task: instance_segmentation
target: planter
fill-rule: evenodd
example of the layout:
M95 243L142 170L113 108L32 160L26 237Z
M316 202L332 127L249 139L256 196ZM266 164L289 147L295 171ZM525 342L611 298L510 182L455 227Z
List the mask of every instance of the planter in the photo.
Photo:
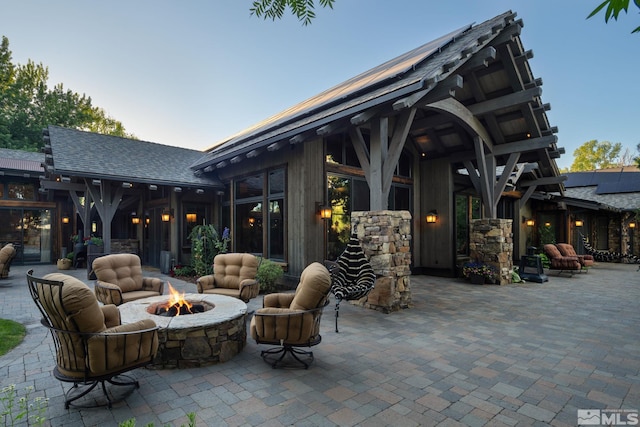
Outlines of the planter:
M472 284L480 285L484 285L485 283L485 278L484 276L479 274L475 274L471 273L469 276L470 280Z
M72 262L70 259L65 258L57 260L57 268L60 270L67 270L71 268Z

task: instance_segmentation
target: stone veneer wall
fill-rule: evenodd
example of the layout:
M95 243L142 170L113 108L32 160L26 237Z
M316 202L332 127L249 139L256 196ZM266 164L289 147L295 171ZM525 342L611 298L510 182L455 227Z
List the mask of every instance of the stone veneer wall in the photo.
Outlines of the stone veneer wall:
M513 260L513 244L512 223L512 219L477 219L471 221L470 234L470 256L473 261L482 262L495 266L499 272L499 284L502 285L512 283Z
M409 307L411 302L411 290L410 283L411 267L411 214L407 211L385 211L376 211L352 212L351 219L352 232L356 234L366 255L370 262L377 277L375 286L368 296L352 303L387 313Z

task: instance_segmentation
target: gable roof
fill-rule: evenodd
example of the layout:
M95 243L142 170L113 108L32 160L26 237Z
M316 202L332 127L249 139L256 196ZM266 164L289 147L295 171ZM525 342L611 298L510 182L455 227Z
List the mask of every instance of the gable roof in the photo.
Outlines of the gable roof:
M58 175L66 175L86 178L105 179L151 184L215 187L222 187L219 181L209 176L196 176L189 167L194 161L202 155L201 151L118 137L53 126L48 126L48 139L45 135L45 152L50 151L51 156L47 161L51 162L47 170Z
M441 99L451 96L468 108L489 132L494 146L517 142L521 156L520 163L536 163L538 177L559 177L559 172L554 160L564 151L556 146L555 128L550 126L545 112L550 108L541 102L541 80L534 78L528 63L532 53L525 51L519 38L522 22L515 20L515 13L508 11L480 24L463 27L344 82L238 133L215 146L193 164L191 169L209 172L248 157L252 157L264 150L274 150L289 143L294 144L324 133L329 126L333 132L352 126L359 114L376 110L390 116L397 114L407 100ZM441 113L425 108L426 102L417 102L418 111L407 140L425 158L452 156L455 169L464 168L464 161L475 162L473 139L463 124ZM505 165L514 147L503 148L497 157L498 165ZM545 191L563 191L560 184L543 185Z

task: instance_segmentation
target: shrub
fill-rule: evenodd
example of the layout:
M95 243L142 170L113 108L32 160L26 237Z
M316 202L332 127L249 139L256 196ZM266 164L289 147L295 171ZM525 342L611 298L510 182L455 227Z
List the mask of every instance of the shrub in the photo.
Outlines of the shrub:
M170 275L175 276L191 276L195 275L195 271L193 267L191 266L186 266L178 265L173 268L173 269Z
M191 263L193 268L198 276L208 275L213 273L213 260L218 253L226 253L228 244L230 240L228 228L225 228L221 239L213 224L207 225L199 225L194 227L188 237L192 243L192 258Z
M270 260L263 258L260 263L256 277L256 279L259 283L261 292L270 293L277 291L277 282L283 275L283 271L280 265Z
M479 275L483 276L488 282L495 282L498 277L498 273L495 268L489 264L484 263L480 262L468 262L463 265L462 273L465 278L470 278L471 274Z

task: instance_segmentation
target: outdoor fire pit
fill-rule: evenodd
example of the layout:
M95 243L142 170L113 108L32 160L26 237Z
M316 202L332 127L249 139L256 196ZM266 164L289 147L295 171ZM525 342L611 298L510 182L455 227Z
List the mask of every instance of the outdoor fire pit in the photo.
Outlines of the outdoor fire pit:
M151 366L156 369L197 367L225 362L231 359L244 348L246 341L246 321L247 306L242 300L226 296L207 294L182 294L184 301L196 308L189 314L186 309L173 307L171 302L167 309L167 304L174 295L163 295L137 300L123 304L119 307L123 323L131 323L141 319L152 319L159 327L159 350ZM171 316L171 312L178 315Z

